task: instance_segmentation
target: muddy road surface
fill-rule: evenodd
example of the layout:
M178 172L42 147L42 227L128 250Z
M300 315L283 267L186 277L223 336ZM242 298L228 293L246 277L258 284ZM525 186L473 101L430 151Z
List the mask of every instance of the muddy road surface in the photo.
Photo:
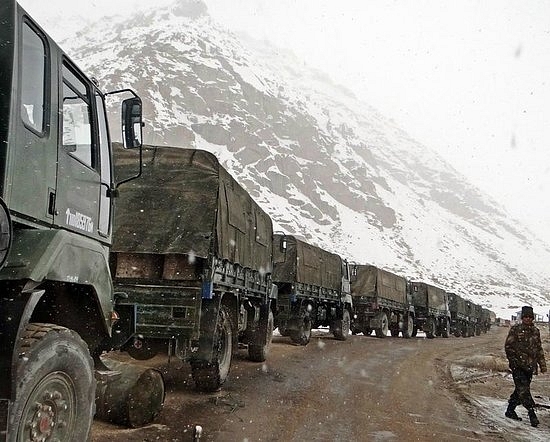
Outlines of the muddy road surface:
M193 441L196 426L202 427L201 441L508 441L547 441L550 434L550 409L540 409L538 413L541 425L536 429L529 426L525 411L518 408L518 413L525 416L521 423L503 417L507 399L513 389L513 383L506 369L503 346L508 328L493 328L486 334L470 338L426 339L421 336L412 339L351 336L344 342L335 340L327 331L317 329L307 347L292 345L289 339L275 335L268 361L262 365L246 360L246 350L240 350L236 355L229 378L221 391L207 394L195 391L187 364L157 356L145 364L161 370L165 378L167 393L163 410L153 423L137 429L130 429L95 420L92 431L92 442L162 441L173 442ZM550 377L544 375L534 378L532 391L538 403L550 403ZM543 328L547 356L549 351L548 330Z

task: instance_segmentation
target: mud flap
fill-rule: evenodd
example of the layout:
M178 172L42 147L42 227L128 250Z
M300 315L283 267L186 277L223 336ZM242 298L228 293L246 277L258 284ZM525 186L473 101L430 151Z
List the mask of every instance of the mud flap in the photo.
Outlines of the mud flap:
M0 347L5 352L0 360L0 399L14 399L16 377L13 372L18 357L16 348L16 344L22 330L24 330L36 305L41 297L45 292L44 290L28 290L10 298L0 304L0 318L3 328L0 334ZM19 318L19 321L14 321L13 318Z
M190 355L190 359L194 359L207 362L212 362L212 358L214 353L215 335L217 320L220 308L220 304L218 300L209 300L203 299L201 308L200 325L200 333L198 343L198 350Z

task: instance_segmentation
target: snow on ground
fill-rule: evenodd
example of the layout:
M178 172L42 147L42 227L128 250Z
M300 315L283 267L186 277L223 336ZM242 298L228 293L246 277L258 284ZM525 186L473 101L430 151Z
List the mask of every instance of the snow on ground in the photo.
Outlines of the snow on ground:
M547 442L550 438L550 408L537 407L536 412L541 424L536 428L531 427L525 408L520 406L515 409L523 421L519 422L505 417L504 413L507 407L508 399L514 388L514 384L508 368L508 363L503 354L482 354L462 360L454 361L450 370L456 389L466 400L471 412L479 417L480 421L484 422L489 429L502 436L504 441L519 442ZM550 406L550 374L541 374L533 377L531 391L536 403ZM547 363L550 363L550 356L548 352L548 347L550 343L550 336L539 326L543 340Z

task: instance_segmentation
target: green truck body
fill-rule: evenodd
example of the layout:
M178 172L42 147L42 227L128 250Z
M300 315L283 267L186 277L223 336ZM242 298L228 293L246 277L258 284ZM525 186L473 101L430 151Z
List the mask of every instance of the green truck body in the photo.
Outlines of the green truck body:
M404 338L410 338L413 332L414 318L414 307L412 306L406 278L397 275L372 265L354 265L352 269L351 288L354 310L351 328L353 333L362 333L369 336L374 329L377 337L385 337L389 329L392 336L398 336L401 331Z
M428 338L432 338L436 336L449 337L451 317L448 304L447 293L441 288L422 282L413 281L410 286L411 290L412 303L415 309L415 329L422 329Z
M276 296L271 282L272 252L272 223L269 217L219 163L214 155L203 150L147 146L143 152L143 172L141 177L122 188L118 199L111 262L116 291L124 294L116 304L126 317L120 324L129 326L133 338L122 347L135 357L146 358L160 351L174 351L181 359L190 360L198 388L208 390L219 388L228 375L228 359L219 354L218 322L227 319L232 339L221 346L236 344L236 338L248 345L250 360L264 360L271 337L272 325L271 300ZM132 152L116 149L116 170L130 175L135 165ZM214 368L224 362L220 373Z
M310 341L311 329L321 326L328 326L338 339L346 339L349 331L352 309L349 278L349 265L339 255L329 252L291 235L275 234L273 238L273 280L278 288L278 298L275 319L275 323L282 335L289 335L294 342L305 345Z

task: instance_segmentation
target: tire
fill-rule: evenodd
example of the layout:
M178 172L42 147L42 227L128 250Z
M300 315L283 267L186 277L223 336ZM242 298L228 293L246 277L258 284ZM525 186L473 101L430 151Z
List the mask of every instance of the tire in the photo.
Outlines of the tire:
M412 316L411 315L407 315L406 324L402 331L402 335L404 339L409 339L413 336L414 324L414 320Z
M77 333L64 327L42 323L31 323L26 328L22 337L20 352L16 369L17 375L17 393L9 414L8 428L12 431L6 441L17 442L32 440L84 441L88 439L95 409L95 390L96 386L93 362L86 344Z
M455 325L454 332L454 336L458 338L459 337L462 335L462 325L460 322L456 322Z
M196 388L200 391L209 392L218 391L226 380L230 370L233 347L233 335L229 315L223 305L218 312L214 329L212 361L191 360L192 375Z
M273 314L271 310L269 310L267 322L266 335L266 344L262 345L248 344L248 350L249 360L256 362L263 362L266 360L272 340L273 335L274 323L274 318Z
M304 346L308 344L310 340L311 336L311 326L312 328L311 319L306 315L300 323L298 330L290 330L290 337L292 341L296 344Z
M433 317L429 317L426 321L425 332L427 338L432 340L435 336L436 325Z
M381 325L375 329L375 333L378 338L383 338L387 336L388 330L388 318L386 313L384 312L380 312L377 318L380 321Z
M350 332L350 328L351 320L349 312L347 309L343 309L342 318L335 321L333 328L333 333L336 339L342 341L346 340Z

